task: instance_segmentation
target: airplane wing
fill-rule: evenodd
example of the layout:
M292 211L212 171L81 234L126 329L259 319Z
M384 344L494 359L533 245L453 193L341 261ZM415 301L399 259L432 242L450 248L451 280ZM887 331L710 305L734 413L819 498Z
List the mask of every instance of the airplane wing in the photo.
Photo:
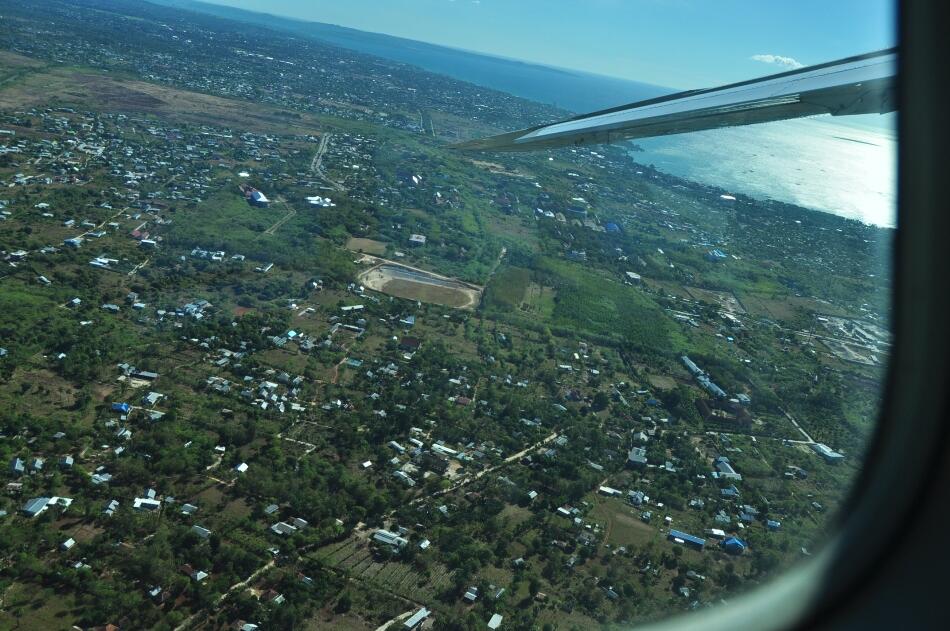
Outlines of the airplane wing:
M457 144L455 148L474 151L524 151L616 142L626 140L782 120L822 114L847 115L890 112L896 109L895 79L897 70L897 50L889 49L719 87L681 92L580 116L560 122Z

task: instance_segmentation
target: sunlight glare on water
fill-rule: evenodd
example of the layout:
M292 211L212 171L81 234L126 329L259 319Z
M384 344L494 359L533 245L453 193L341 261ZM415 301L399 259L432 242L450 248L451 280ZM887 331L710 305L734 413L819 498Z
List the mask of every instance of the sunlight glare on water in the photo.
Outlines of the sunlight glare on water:
M891 127L883 126L879 128L840 121L828 116L640 140L635 142L645 151L632 154L637 162L654 165L659 170L754 197L775 199L885 227L896 227L896 134Z

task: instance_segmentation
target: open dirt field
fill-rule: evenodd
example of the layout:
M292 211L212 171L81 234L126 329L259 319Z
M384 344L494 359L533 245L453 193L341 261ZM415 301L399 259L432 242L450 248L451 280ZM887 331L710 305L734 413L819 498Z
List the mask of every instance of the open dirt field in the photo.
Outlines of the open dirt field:
M0 78L7 76L8 81L0 81L0 109L19 109L32 106L55 105L128 113L152 114L171 120L262 131L319 135L321 123L317 117L267 106L229 99L88 71L79 71L66 67L44 67L37 62L22 56L8 54L0 56Z
M512 171L508 170L503 166L499 164L487 161L472 160L472 164L478 167L486 170L493 174L500 175L506 175L511 177L524 178L531 178L532 176L516 171Z
M483 288L453 279L439 276L428 272L390 263L382 263L360 274L358 279L361 284L370 289L401 298L437 304L462 309L473 309L480 303Z

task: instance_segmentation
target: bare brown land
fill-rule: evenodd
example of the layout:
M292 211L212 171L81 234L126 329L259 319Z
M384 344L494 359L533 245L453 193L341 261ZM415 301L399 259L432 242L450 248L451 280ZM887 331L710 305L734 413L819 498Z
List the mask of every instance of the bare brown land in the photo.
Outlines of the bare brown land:
M364 256L364 260L384 262L360 274L358 278L359 282L370 289L401 298L437 304L462 309L474 309L479 304L483 292L483 288L422 270L372 257ZM399 268L415 273L412 278L402 277L393 268Z
M0 77L11 75L7 82L0 81L0 109L20 109L33 106L54 105L114 112L152 114L168 120L273 132L319 135L322 124L319 118L308 114L285 111L278 108L229 99L88 71L65 67L46 68L37 61L7 53L0 56Z

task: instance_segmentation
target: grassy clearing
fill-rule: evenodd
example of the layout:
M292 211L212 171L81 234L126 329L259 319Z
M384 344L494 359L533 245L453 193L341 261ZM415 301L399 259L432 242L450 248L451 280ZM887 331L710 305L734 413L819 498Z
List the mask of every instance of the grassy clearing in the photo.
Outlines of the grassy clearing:
M508 530L514 530L521 524L533 517L533 513L529 509L515 505L507 505L502 511L499 516L502 521L507 522Z
M37 586L17 583L7 589L3 596L3 607L0 611L0 629L41 629L45 631L68 631L73 628L74 621L71 612L76 606L74 597L70 594L58 593L50 589L42 589Z
M809 298L799 297L780 293L774 294L743 292L739 297L751 315L782 321L791 321L809 318L812 313L819 313L834 316L845 316L854 315L836 306Z
M380 256L385 254L387 245L386 243L372 239L364 238L351 237L347 242L345 247L351 251L371 254Z
M543 286L536 283L530 283L525 290L525 297L520 309L529 314L536 315L544 319L549 319L553 317L554 310L556 302L556 291L551 287Z
M649 375L646 380L655 388L666 391L674 389L677 385L676 380L671 377L662 375Z
M272 224L274 219L269 210L256 208L249 205L238 189L234 188L219 191L194 210L175 219L180 225L181 233L187 235L188 240L193 243L206 243L205 248L228 248L232 251L242 243L248 243L260 235Z
M488 309L494 308L504 310L508 310L518 308L524 302L527 289L531 280L531 272L527 269L516 267L507 267L497 272L486 289L485 304Z
M580 330L595 334L632 341L645 347L666 351L682 347L683 340L657 304L638 289L623 286L613 279L590 271L581 266L546 258L539 266L557 292L552 320L553 325L576 331Z
M634 514L635 510L618 498L604 498L600 496L591 496L591 500L595 505L590 514L591 518L604 524L605 537L604 542L614 546L640 546L651 540L655 539L657 535L656 529L643 522Z
M461 218L462 230L471 234L480 234L481 232L480 223L476 215L470 210L462 213Z

